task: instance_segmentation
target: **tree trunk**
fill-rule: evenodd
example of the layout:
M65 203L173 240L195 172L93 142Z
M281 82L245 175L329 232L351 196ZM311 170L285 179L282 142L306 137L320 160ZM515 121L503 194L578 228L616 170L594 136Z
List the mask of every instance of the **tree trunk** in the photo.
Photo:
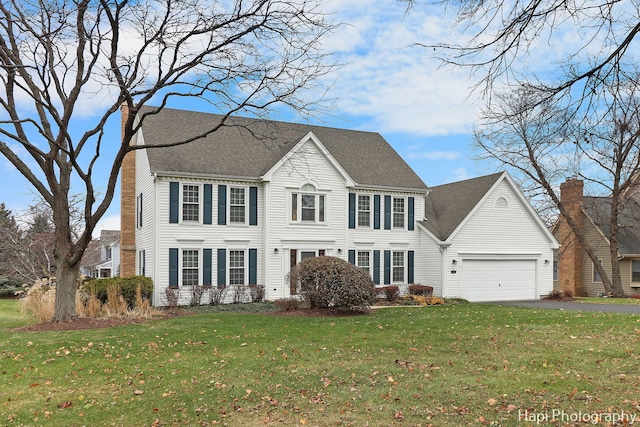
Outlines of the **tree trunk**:
M75 303L78 282L79 272L78 266L72 266L64 259L58 263L58 268L56 276L56 292L55 307L52 322L66 322L74 320L77 318Z

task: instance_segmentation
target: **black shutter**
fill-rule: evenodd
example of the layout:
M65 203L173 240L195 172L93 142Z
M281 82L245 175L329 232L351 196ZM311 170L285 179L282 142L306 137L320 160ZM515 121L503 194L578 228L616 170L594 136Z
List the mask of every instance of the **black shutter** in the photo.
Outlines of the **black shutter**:
M348 262L355 265L356 261L356 251L354 250L349 250L348 253Z
M251 186L253 187L249 187L249 225L258 225L258 191L257 187Z
M169 248L169 287L178 287L178 248Z
M381 200L380 195L374 195L374 229L380 229L380 206Z
M354 193L349 193L348 205L348 227L353 230L356 226L356 194Z
M217 249L217 286L220 288L224 288L226 285L226 249Z
M375 285L380 284L380 251L378 250L374 250L373 253L373 281Z
M203 282L202 282L204 286L212 286L212 249L203 249Z
M227 197L227 185L218 185L218 225L226 225L226 214L227 210L226 207L227 201L226 203Z
M249 284L257 284L257 249L249 249Z
M169 223L179 223L179 182L170 182L170 216Z
M204 184L204 203L203 224L212 224L212 208L213 210L212 201L212 184Z
M408 284L413 284L414 282L414 251L408 251L408 280Z
M414 220L414 208L415 202L414 197L409 197L408 200L408 230L412 231L415 229Z
M387 195L385 196L384 197L384 229L389 230L391 229L391 196Z
M391 251L385 249L384 254L384 284L387 285L391 283Z

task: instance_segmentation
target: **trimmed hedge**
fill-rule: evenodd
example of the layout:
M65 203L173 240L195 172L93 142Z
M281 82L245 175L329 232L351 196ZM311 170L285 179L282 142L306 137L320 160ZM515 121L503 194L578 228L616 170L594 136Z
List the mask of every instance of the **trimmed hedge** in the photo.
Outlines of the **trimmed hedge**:
M138 285L140 285L142 297L151 300L153 292L153 282L151 278L143 276L133 276L124 278L120 277L108 278L98 278L86 280L81 287L81 290L89 294L94 290L97 297L103 304L107 302L107 290L109 286L119 286L122 295L129 308L135 307L136 299L136 293Z

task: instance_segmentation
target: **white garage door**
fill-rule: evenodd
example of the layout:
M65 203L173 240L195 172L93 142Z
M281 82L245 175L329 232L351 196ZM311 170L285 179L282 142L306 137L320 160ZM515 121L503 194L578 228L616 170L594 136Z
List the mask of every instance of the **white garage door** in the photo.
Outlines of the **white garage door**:
M536 299L536 263L532 260L462 260L460 297L475 302L488 301L529 300Z

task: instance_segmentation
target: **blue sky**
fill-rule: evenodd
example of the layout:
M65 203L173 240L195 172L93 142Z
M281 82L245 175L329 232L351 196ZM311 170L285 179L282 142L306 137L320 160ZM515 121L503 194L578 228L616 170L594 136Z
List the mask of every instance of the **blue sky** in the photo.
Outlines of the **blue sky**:
M333 99L334 108L329 114L312 118L314 124L378 132L385 138L419 175L428 186L432 186L491 173L496 170L494 165L474 161L470 145L472 139L471 134L480 103L470 87L475 83L465 71L442 68L426 49L410 46L415 42L430 43L451 41L455 36L450 27L451 19L443 15L442 10L420 7L407 14L403 3L392 0L333 0L328 6L332 22L346 22L326 42L326 48L335 53L335 61L345 65L324 79L330 88L327 97ZM0 170L3 176L0 192L0 200L17 215L35 200L34 191L6 159L0 157ZM119 228L119 191L111 207L96 231ZM118 138L118 121L114 120L107 131L114 138ZM88 103L84 115L91 116L91 107ZM288 120L284 115L274 115L273 119ZM190 108L174 102L172 108Z

